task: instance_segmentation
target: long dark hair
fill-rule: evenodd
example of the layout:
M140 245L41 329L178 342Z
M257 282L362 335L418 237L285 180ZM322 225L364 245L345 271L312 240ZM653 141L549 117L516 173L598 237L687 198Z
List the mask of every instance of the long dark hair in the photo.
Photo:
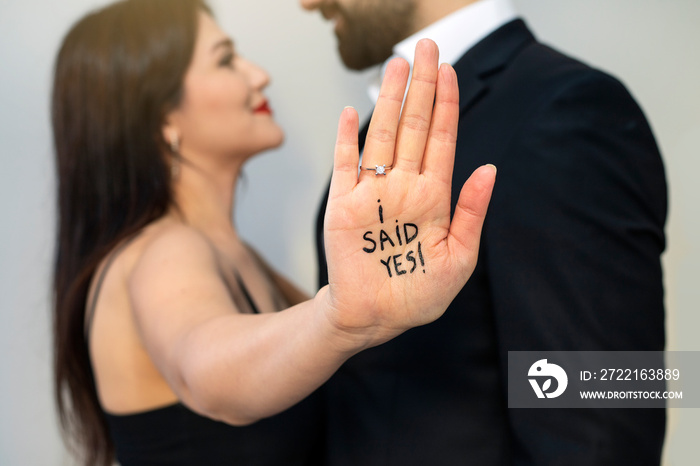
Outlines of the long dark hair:
M88 15L74 25L65 38L56 60L52 102L52 118L58 177L58 231L54 276L54 350L55 394L62 430L74 451L82 454L85 464L111 464L114 453L105 418L99 404L84 329L86 302L89 285L99 263L118 243L166 213L174 203L171 184L170 155L161 131L165 115L177 106L182 98L184 77L194 51L199 11L212 13L202 0L123 0Z

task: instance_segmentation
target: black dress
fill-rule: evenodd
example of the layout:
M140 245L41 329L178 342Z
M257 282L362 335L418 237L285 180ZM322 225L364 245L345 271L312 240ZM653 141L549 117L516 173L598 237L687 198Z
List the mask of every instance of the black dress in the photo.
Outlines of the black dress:
M308 466L320 464L318 456L322 431L319 412L321 407L317 396L312 395L299 404L275 416L244 427L236 427L201 416L179 403L137 414L123 415L106 414L111 436L115 446L117 459L122 466L181 465L213 465Z
M320 465L321 440L324 430L322 422L322 405L319 394L314 393L298 404L279 414L247 426L237 427L199 415L180 403L129 415L117 415L104 413L115 448L117 461L123 466L186 465L237 466L313 466ZM107 271L113 260L126 245L128 241L113 253L100 274L86 320L86 331L90 329L90 322L101 286ZM259 312L239 275L234 272L238 284L254 313Z

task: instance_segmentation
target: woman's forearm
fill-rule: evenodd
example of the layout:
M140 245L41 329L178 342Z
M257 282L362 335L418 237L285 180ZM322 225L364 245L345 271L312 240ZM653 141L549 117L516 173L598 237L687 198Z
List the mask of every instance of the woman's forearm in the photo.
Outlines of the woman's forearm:
M280 412L299 402L322 384L350 357L371 344L371 339L362 331L350 333L336 327L329 317L328 286L311 299L279 313L250 315L227 315L210 320L188 332L174 352L175 365L180 368L178 380L174 385L179 387L179 395L186 404L205 415L236 425L245 425Z

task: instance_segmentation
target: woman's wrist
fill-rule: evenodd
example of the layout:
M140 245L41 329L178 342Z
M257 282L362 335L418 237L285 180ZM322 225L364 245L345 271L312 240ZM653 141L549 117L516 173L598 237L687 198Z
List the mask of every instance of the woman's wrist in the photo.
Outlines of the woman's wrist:
M328 340L334 349L346 359L363 350L385 342L401 333L400 331L393 332L384 330L377 325L356 325L347 309L343 309L334 298L329 284L320 289L313 299L315 312L322 333L327 336Z

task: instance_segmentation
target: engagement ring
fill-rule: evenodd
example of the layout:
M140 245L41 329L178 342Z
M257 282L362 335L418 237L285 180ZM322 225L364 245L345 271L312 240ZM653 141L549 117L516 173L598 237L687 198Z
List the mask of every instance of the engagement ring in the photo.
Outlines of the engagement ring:
M386 164L382 165L375 165L375 168L360 167L364 170L373 170L375 171L375 175L387 175L386 171L391 169L393 165L386 166Z

